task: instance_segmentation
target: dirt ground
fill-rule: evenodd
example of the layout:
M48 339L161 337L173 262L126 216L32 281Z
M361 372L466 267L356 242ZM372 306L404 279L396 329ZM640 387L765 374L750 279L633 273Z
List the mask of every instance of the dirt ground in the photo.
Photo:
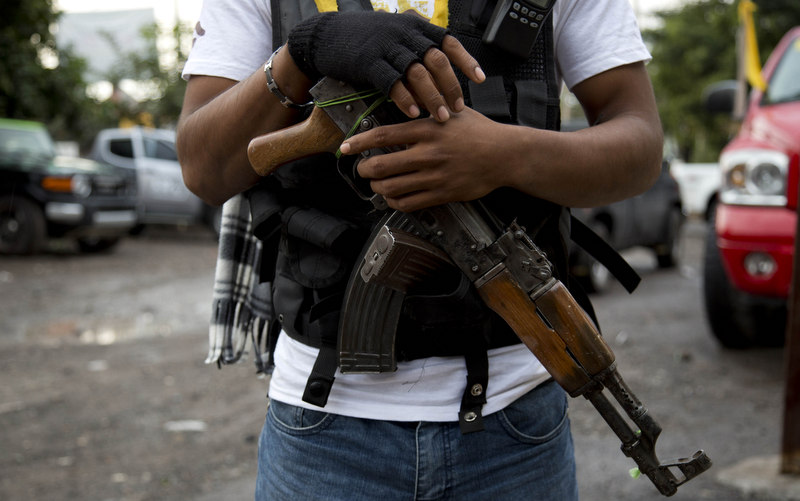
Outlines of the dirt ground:
M0 498L8 500L96 500L191 499L223 482L253 473L255 444L265 410L266 380L256 378L250 364L220 369L204 364L216 243L205 231L170 232L163 230L123 242L112 254L91 256L77 255L64 248L36 258L3 258L0 262L0 288L3 292L0 321L0 363L3 381L0 397Z
M216 244L205 230L160 229L123 242L112 254L82 256L62 245L39 257L0 257L0 500L252 500L256 443L266 408L267 380L257 378L251 361L221 369L204 364ZM645 279L639 290L630 297L619 287L594 299L605 335L617 356L621 374L665 430L657 444L660 458L687 456L702 447L714 461L713 469L682 487L673 499L730 501L771 498L744 492L720 481L719 474L747 459L779 454L784 378L782 350L727 351L720 348L710 336L702 314L700 264L704 224L695 222L686 227L679 268L659 271L651 254L641 251L626 254ZM586 400L571 400L571 414L583 501L662 499L647 479L632 480L627 473L634 464L619 451L619 442Z

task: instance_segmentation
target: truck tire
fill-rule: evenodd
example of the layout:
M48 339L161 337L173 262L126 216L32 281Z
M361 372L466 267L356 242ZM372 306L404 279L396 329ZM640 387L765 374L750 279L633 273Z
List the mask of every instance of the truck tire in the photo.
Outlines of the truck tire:
M716 240L714 211L711 211L705 243L703 279L703 290L706 315L712 333L722 346L733 349L744 349L754 347L777 347L783 345L785 336L786 309L769 305L733 287L727 276Z
M753 341L743 333L741 327L735 319L735 310L731 303L733 292L726 275L719 250L716 244L716 234L714 230L714 217L712 216L709 223L705 240L705 249L703 275L703 291L706 316L712 335L724 346L728 348L741 349L753 346Z
M28 255L40 253L47 242L47 230L44 215L40 207L29 199L18 196L1 196L0 201L0 254L21 254Z

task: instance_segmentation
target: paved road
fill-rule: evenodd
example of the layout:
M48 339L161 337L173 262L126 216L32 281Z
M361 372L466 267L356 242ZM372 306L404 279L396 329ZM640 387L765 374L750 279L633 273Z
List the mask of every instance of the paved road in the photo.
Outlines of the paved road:
M750 458L777 455L780 451L784 378L783 351L774 349L736 352L721 349L709 333L702 310L701 274L702 244L706 227L695 222L685 228L681 251L681 266L676 270L657 270L653 257L637 251L626 255L644 277L638 290L630 297L621 288L593 300L605 335L616 353L620 372L664 429L658 444L659 458L685 457L702 447L714 462L714 468L682 487L672 499L732 501L744 499L772 499L766 494L752 496L717 480L720 474ZM624 475L630 463L621 453L613 454L616 444L614 439L595 418L588 402L575 400L572 407L573 425L584 500L642 500L659 499L643 477L634 481Z
M124 242L113 254L82 257L62 248L37 258L0 257L0 473L0 500L251 500L255 465L254 450L265 407L266 380L256 378L250 362L220 370L203 364L216 245L203 231L158 231ZM657 445L661 459L685 456L702 447L714 461L715 468L681 488L673 499L733 501L772 498L764 494L751 496L718 477L746 460L779 453L783 390L783 355L781 350L725 351L710 336L702 314L700 286L701 243L706 227L692 222L683 234L681 267L667 271L657 269L651 254L640 250L625 254L645 278L639 290L630 297L620 287L594 299L605 335L614 350L624 378L665 429ZM646 479L631 480L627 472L633 465L619 450L619 442L586 401L574 399L571 408L583 501L662 499Z

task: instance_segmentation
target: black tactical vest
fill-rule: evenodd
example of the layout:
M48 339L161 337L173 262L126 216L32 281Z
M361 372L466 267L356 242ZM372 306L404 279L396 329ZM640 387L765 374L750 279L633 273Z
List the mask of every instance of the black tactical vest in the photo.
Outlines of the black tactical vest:
M362 247L380 216L369 203L360 199L338 173L334 156L325 154L284 165L250 193L256 232L265 242L265 260L261 280L272 281L274 310L285 331L296 340L329 350L336 347L340 308L348 277L360 258ZM476 86L457 70L467 105L495 121L555 130L559 129L559 90L555 76L552 17L547 21L528 59L523 59L483 44L481 38L496 0L450 0L448 32L457 38L480 64L488 79ZM471 285L459 275L406 298L397 336L397 360L448 355L465 355L470 372L486 373L486 349L520 343L509 327L480 301ZM489 194L483 201L505 224L516 218L554 264L557 278L567 279L567 242L570 221L567 209L506 187ZM314 0L272 0L273 47L282 46L295 23L318 12ZM339 11L372 10L369 0L338 0ZM324 406L330 383L322 397L308 400Z

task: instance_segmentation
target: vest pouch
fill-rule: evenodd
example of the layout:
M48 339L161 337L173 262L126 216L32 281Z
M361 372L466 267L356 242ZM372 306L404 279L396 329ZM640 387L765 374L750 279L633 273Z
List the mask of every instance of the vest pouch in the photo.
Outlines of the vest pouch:
M344 293L333 293L323 298L316 292L283 273L277 273L273 283L273 308L277 318L283 328L289 336L307 345L320 348L326 345L335 347L337 338L340 311Z
M267 183L263 183L247 191L253 227L253 234L259 239L265 242L270 241L277 233L281 226L281 218L280 214L283 207L279 200L278 194L268 188Z
M516 116L518 124L542 129L547 128L548 122L559 122L558 117L548 116L549 113L558 106L560 101L558 97L548 97L548 83L544 81L530 80L522 80L514 82L516 89Z
M476 84L472 81L468 81L469 93L471 100L471 107L480 113L493 120L503 123L509 123L512 118L504 82L503 77L499 76L489 76L482 84Z
M282 205L271 178L264 178L259 184L247 191L247 197L249 202L252 224L252 231L254 236L262 241L262 251L259 277L260 283L271 282L274 278L280 240L281 218Z
M274 278L273 287L273 306L276 317L285 331L292 337L297 338L301 337L301 329L298 325L297 318L300 311L304 304L305 294L305 287L279 272Z
M304 286L313 289L322 289L338 283L347 277L355 255L354 249L360 249L363 242L358 237L360 233L355 225L347 221L315 209L292 207L283 212L284 240L289 272L293 279Z

